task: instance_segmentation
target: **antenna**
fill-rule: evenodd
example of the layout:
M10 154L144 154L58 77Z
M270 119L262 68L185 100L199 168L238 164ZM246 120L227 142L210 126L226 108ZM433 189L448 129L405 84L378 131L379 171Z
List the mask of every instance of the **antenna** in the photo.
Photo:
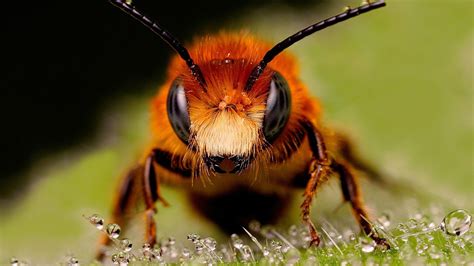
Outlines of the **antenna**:
M339 14L318 22L299 31L280 42L268 51L260 62L252 71L247 82L245 89L246 92L250 91L254 84L258 79L263 72L268 63L274 59L277 55L290 46L304 38L314 33L323 29L359 15L373 10L382 7L386 5L385 0L380 0L380 1L369 3L353 9L348 7L347 10Z

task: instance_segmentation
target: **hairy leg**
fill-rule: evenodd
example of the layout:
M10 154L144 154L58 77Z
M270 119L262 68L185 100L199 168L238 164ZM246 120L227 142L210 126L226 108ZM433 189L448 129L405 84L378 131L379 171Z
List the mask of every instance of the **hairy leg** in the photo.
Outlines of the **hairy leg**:
M388 242L384 239L379 237L377 233L373 227L371 222L365 205L362 198L362 194L358 183L352 169L350 165L338 162L336 160L332 160L331 167L340 177L341 189L345 200L351 204L352 210L356 220L357 220L362 230L378 244L384 246L388 248L389 246Z
M390 244L384 239L379 237L373 227L369 219L368 213L362 199L362 195L354 174L352 169L349 163L343 164L328 156L323 136L311 122L306 121L303 125L307 133L309 144L313 154L313 158L309 167L309 177L304 194L304 200L301 206L303 220L309 227L312 240L310 245L318 245L320 240L314 225L310 218L310 210L312 201L319 186L329 178L332 173L336 173L340 176L342 192L346 201L350 202L355 217L363 231L380 245L388 248ZM358 159L350 148L350 144L342 146L342 157L350 159L349 162L355 162L357 167L364 171L368 171L368 174L373 174L379 177L378 173Z
M322 135L310 121L304 121L303 126L306 131L310 147L313 153L313 158L309 167L309 179L306 185L304 196L304 200L300 207L301 207L301 213L303 221L309 228L311 239L310 245L318 246L320 242L320 238L310 216L311 206L312 201L316 193L317 188L325 181L327 180L330 174L330 164L325 145Z
M155 160L157 159L154 150L147 158L144 165L140 165L132 169L121 182L119 188L116 200L113 205L111 221L125 227L128 221L126 217L132 207L136 206L138 199L142 198L145 205L145 210L143 214L145 227L145 241L153 247L156 243L156 224L153 217L156 212L155 202L159 200L166 206L168 205L161 196L159 190L159 179L156 174L154 164ZM103 247L109 245L111 241L105 234L100 240L101 247L100 247L96 257L99 260L103 260L105 255Z
M115 223L123 226L126 222L126 217L130 210L135 205L137 200L136 191L141 185L140 175L141 175L143 171L143 167L137 166L128 172L120 182L114 202L112 208L112 215L110 219L111 223ZM110 245L111 239L107 235L103 234L99 241L99 247L97 252L96 257L99 261L103 261L105 254L105 247Z

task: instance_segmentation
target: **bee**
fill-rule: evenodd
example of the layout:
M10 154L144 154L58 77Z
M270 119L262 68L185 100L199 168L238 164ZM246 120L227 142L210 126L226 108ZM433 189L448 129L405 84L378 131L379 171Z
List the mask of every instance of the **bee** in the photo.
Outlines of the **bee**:
M169 205L160 191L161 184L175 185L186 189L191 204L197 212L210 219L227 231L237 230L254 218L265 224L272 222L283 216L296 191L304 189L301 211L302 222L307 225L311 238L311 246L320 244L320 238L310 216L311 205L318 188L333 176L339 177L344 200L350 203L354 215L363 232L380 244L389 248L388 242L379 236L373 227L362 197L356 173L363 170L369 175L378 176L377 172L357 156L348 140L322 124L320 102L309 95L306 85L300 80L295 59L285 49L304 38L327 27L384 6L384 1L368 2L357 8L348 8L342 13L316 23L290 36L274 46L245 32L230 33L224 32L199 39L187 49L168 31L124 0L110 0L112 4L142 23L166 42L177 54L170 63L166 80L151 102L151 124L152 140L140 161L122 178L112 210L112 221L121 224L127 224L126 213L138 202L144 202L145 241L152 246L156 243L157 226L154 217L157 202ZM109 240L105 236L100 243L107 245Z

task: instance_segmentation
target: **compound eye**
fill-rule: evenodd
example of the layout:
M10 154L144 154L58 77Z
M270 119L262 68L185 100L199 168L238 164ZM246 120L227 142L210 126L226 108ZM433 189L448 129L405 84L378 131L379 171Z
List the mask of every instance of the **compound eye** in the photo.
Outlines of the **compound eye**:
M167 107L168 117L173 129L178 137L187 145L190 133L190 122L188 110L188 105L186 96L184 88L181 81L177 79L172 84L168 95L167 102Z
M270 83L269 92L266 104L266 109L265 113L263 130L266 140L270 143L274 141L282 131L288 121L290 115L291 107L291 96L289 86L286 80L277 72L275 72Z

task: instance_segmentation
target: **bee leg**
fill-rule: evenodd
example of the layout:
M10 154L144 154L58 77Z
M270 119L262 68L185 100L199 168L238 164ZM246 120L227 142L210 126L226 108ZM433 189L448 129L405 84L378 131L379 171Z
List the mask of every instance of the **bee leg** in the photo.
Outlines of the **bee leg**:
M368 213L362 199L361 191L351 167L342 163L332 160L331 165L332 170L338 174L340 178L341 188L344 198L346 201L350 202L352 209L353 213L361 228L361 229L379 245L385 248L390 248L389 243L383 238L379 237L377 233L373 227L373 223L370 222Z
M143 166L137 166L128 172L121 181L119 187L116 199L113 206L112 211L111 223L116 223L123 226L126 221L125 216L128 211L134 204L136 197L134 197L134 191L136 187L140 185L141 181L139 178L143 171ZM111 240L107 235L103 234L99 241L99 248L95 258L101 262L105 257L105 251L104 247L108 246L110 244Z
M156 174L154 163L156 160L156 156L155 151L153 151L147 158L145 163L143 179L143 192L145 204L146 209L144 214L145 224L145 240L152 248L156 243L156 223L153 217L157 210L154 204L158 201L162 202L165 207L169 205L161 196L159 188L159 178Z
M320 242L320 239L310 216L311 204L317 189L319 185L323 183L328 177L330 173L329 160L322 136L318 130L308 121L303 124L303 125L307 133L309 144L313 153L313 159L311 162L309 169L309 181L307 182L304 194L304 200L300 207L303 221L309 228L311 239L310 246L313 245L318 246Z
M320 242L320 238L316 230L315 226L311 220L310 214L311 208L311 204L315 194L317 187L321 184L328 174L328 167L324 165L319 164L316 160L313 160L311 164L311 169L310 178L306 186L304 194L304 200L300 207L301 207L301 212L303 221L309 228L311 239L310 246L315 245L313 246L318 246Z
M136 194L142 194L146 209L144 213L145 231L145 241L153 247L156 243L156 224L153 217L156 212L155 201L161 201L166 207L168 204L161 196L159 190L159 180L156 174L154 164L156 158L154 150L147 158L144 165L140 165L131 170L120 183L118 196L113 207L112 217L111 221L125 227L127 220L125 216L128 210L136 204L137 199ZM100 241L101 247L109 245L111 241L106 235L103 235ZM99 261L103 261L105 254L104 249L100 248L96 257Z

